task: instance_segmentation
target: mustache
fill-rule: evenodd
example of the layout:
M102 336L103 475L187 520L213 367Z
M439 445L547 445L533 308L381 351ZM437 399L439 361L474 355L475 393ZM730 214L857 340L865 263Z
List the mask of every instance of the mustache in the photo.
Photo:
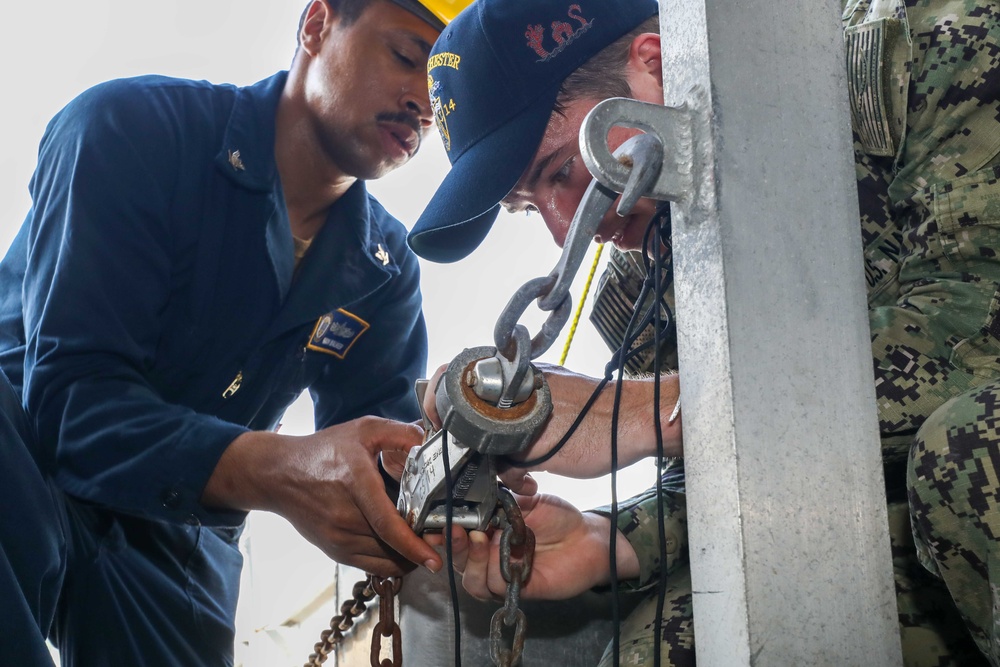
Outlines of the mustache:
M419 121L414 115L403 112L382 112L376 115L376 120L380 122L389 122L403 124L412 129L419 137L422 133L422 129Z

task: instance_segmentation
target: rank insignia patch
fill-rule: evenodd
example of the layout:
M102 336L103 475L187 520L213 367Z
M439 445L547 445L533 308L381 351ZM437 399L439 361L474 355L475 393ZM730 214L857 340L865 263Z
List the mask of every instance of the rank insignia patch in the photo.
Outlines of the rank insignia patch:
M344 359L348 351L358 339L370 326L367 322L341 308L336 311L322 316L317 322L307 344L308 349L332 355L340 359Z

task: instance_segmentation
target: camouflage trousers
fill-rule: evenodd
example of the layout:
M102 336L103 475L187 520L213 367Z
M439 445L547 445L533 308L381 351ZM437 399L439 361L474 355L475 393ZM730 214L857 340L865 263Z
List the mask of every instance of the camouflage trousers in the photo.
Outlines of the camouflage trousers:
M925 567L939 577L950 592L976 644L994 667L1000 666L1000 478L1000 382L994 382L955 397L931 414L918 433L911 451L907 482L917 555Z
M904 499L889 503L888 514L901 640L906 667L973 667L1000 666L996 658L1000 574L996 537L1000 524L1000 488L997 484L1000 435L999 412L992 422L988 453L979 448L984 441L979 437L957 457L949 452L948 442L954 450L954 435L943 437L945 433L965 433L971 429L931 429L939 438L919 437L914 447L911 494L916 500L913 522L918 533L920 559L914 541L909 505ZM694 631L690 569L684 561L669 574L661 624L661 666L686 667L695 665ZM654 623L658 593L653 589L631 594L644 597L620 627L620 664L624 666L654 665ZM674 510L666 520L668 535L686 531L686 514L683 494L678 494L668 503ZM962 404L961 398L946 405L941 418L955 416ZM1000 383L992 390L975 391L970 397L989 393L1000 407ZM983 436L983 416L972 414L969 425L979 425L976 436ZM598 666L609 667L613 664L610 645ZM969 452L980 457L978 464L965 457ZM941 577L928 571L921 562L934 567ZM957 494L965 496L963 501L953 502ZM928 471L921 477L921 460ZM954 463L937 464L937 459Z

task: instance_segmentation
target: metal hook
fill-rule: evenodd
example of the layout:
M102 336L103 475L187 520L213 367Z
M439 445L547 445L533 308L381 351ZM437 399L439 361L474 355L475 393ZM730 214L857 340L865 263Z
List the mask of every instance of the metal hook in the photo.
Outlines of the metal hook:
M643 196L659 200L679 201L690 194L693 186L691 171L693 156L693 137L691 113L687 107L667 107L625 98L611 98L598 103L587 115L580 127L580 148L584 163L599 182L617 192L630 191L629 180L634 177L632 165L621 161L616 155L612 155L607 143L608 134L613 127L625 127L638 129L655 138L661 147L662 165L650 185L642 190Z
M628 178L616 211L619 216L625 217L640 199L647 196L658 177L662 167L664 150L660 141L656 136L649 134L639 134L623 143L614 154L619 163L631 165Z

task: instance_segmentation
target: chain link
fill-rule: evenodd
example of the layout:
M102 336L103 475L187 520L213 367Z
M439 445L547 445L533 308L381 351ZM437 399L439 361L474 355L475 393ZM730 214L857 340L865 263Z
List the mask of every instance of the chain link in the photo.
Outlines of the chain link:
M494 613L490 626L490 657L497 667L513 667L520 664L525 641L526 617L519 607L521 584L530 577L535 547L534 531L527 527L516 501L508 489L501 485L497 492L500 508L498 515L499 524L503 527L500 543L500 569L507 586L504 606ZM503 645L503 627L514 628L510 649Z
M515 330L521 317L533 301L551 296L556 279L553 275L530 280L521 286L510 299L498 318L494 330L494 342L499 354L512 361L516 350ZM532 339L529 334L530 347L522 352L531 359L535 359L546 351L555 340L571 313L572 301L568 293L551 309L550 315L543 324L540 331Z
M373 577L373 586L379 597L379 620L374 628L372 636L370 661L371 667L402 667L402 654L401 631L395 620L395 598L402 586L402 579L389 577L384 579ZM392 658L381 658L382 639L386 637L391 637Z

